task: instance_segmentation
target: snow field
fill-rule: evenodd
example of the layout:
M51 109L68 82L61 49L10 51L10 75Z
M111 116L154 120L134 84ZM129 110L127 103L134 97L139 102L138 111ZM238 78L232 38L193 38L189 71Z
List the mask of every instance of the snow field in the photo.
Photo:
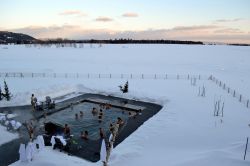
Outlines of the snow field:
M20 105L29 104L30 96L33 92L41 101L47 95L55 97L73 92L98 93L158 103L164 106L160 112L144 123L141 127L115 148L111 156L110 165L128 166L132 165L143 165L198 166L202 165L207 166L241 166L250 165L250 151L247 155L247 160L243 161L246 138L249 137L250 110L224 90L208 80L197 80L197 86L191 86L189 80L165 80L135 79L129 80L129 94L120 94L118 86L125 83L126 79L103 79L27 78L6 78L9 87L15 98L9 103L2 101L0 105ZM65 48L26 48L22 46L8 46L10 49L0 49L0 70L4 72L15 72L78 73L118 73L173 74L190 74L213 75L235 89L245 97L250 98L249 55L250 47L212 46L157 45L105 45L100 48L90 48L86 45L83 49ZM101 165L101 163L90 163L80 159L71 158L47 148L44 153L38 154L37 159L30 163L23 165L41 165L45 163L52 165L73 165L78 162L84 165ZM214 100L220 98L225 102L224 117L213 117ZM198 86L206 86L206 97L198 97ZM14 165L21 165L17 161ZM1 77L0 82L5 79Z
M12 133L8 132L5 126L0 125L0 132L1 130L0 139L0 145L1 145L10 141L14 139L18 138L18 134L14 133Z
M186 80L129 80L129 93L124 95L120 93L117 86L125 82L125 80L114 79L88 79L76 81L70 84L68 79L64 79L58 80L60 86L53 90L54 82L49 83L47 79L33 80L34 85L41 84L37 89L46 83L47 88L51 94L63 93L65 88L65 93L69 93L70 91L109 94L122 97L142 100L162 104L164 107L160 112L146 122L135 132L119 145L114 150L111 158L110 165L147 165L169 163L169 165L200 165L200 163L206 163L203 165L219 165L224 162L228 165L235 165L235 163L242 165L249 164L249 160L244 162L243 161L244 144L247 136L249 136L249 118L250 110L246 108L234 98L216 85L209 81L198 81L196 86L191 86L190 81ZM224 117L213 117L214 103L214 99L220 97L225 103ZM206 97L198 97L198 86L206 86ZM16 79L18 84L28 84L29 79ZM34 92L31 87L24 90ZM41 92L47 93L46 89ZM82 86L80 82L84 83Z

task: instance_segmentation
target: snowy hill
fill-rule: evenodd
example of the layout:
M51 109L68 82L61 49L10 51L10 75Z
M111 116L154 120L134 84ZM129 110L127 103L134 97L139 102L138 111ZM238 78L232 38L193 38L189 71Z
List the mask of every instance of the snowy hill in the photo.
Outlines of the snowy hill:
M33 43L37 41L38 40L28 35L19 33L16 33L4 31L0 31L0 43L4 44L9 43L23 44L27 43L25 44Z

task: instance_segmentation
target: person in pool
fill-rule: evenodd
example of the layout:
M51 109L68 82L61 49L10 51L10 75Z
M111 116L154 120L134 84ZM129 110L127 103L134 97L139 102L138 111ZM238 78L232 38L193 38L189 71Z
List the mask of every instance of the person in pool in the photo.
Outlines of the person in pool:
M113 136L111 141L114 142L115 142L116 138L117 137L120 125L119 122L117 122L113 124L112 127L113 132L111 132Z
M81 134L81 138L85 140L88 140L88 131L83 132L82 130Z
M142 110L140 108L139 111L138 110L137 115L142 115Z
M114 127L112 123L110 123L109 129L112 134L113 134L114 130Z
M84 112L80 111L80 117L82 118L84 114L82 113Z
M98 122L101 123L102 121L102 116L100 114L98 117Z
M102 121L103 116L103 112L101 108L98 116L98 122L101 123Z
M104 110L100 109L99 116L103 116L103 111Z
M94 107L93 106L92 113L94 117L98 112L96 108Z
M117 124L122 125L124 124L124 122L119 116L117 119Z
M102 128L99 128L99 134L101 139L104 139L105 137L104 132Z
M30 139L30 141L33 141L34 135L34 129L32 125L32 124L31 122L29 126L28 124L28 131Z
M64 128L63 132L64 130L64 136L67 137L65 138L70 137L70 126L69 128L68 124L65 124Z
M78 120L78 114L76 112L75 116L75 119Z

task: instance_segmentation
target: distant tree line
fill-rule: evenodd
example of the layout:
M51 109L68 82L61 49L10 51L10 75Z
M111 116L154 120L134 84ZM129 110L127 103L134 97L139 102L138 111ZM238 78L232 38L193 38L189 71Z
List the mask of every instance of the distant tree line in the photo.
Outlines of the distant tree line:
M51 39L44 41L38 41L35 43L40 44L52 44L69 43L84 43L101 44L190 44L203 45L203 42L189 41L170 40L140 40L126 39L120 38L122 39L118 39L100 40L93 39L87 40L75 40L61 39L57 39L51 40Z
M163 40L165 39L157 40L135 40L127 38L112 39L106 40L98 40L94 39L84 40L73 40L60 38L54 39L41 40L37 39L25 34L9 32L5 31L0 31L0 44L39 44L43 45L58 44L76 44L80 43L85 44L83 43L98 44L184 44L199 45L203 45L204 43L200 41L190 41L170 40ZM226 45L237 46L250 46L250 44L240 44L236 43L234 44L228 44Z
M250 46L250 44L229 44L227 45L236 46Z
M202 45L203 43L204 42L196 41L188 41L170 40L135 40L127 38L114 39L104 40L88 39L90 40L73 40L60 38L54 39L41 40L33 38L34 37L25 34L9 32L7 31L0 31L0 44L11 44L9 43L16 44L55 44L72 43L70 44L79 43L84 43L103 44L197 44Z

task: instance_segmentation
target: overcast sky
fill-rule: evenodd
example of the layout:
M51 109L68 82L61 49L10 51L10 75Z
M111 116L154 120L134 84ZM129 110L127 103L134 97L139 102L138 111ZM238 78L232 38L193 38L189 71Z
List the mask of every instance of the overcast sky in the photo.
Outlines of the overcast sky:
M120 38L147 39L167 39L190 40L212 41L225 42L233 42L250 43L250 0L0 0L0 30L5 30L26 33L37 38L56 38L87 39L92 38L99 39Z

